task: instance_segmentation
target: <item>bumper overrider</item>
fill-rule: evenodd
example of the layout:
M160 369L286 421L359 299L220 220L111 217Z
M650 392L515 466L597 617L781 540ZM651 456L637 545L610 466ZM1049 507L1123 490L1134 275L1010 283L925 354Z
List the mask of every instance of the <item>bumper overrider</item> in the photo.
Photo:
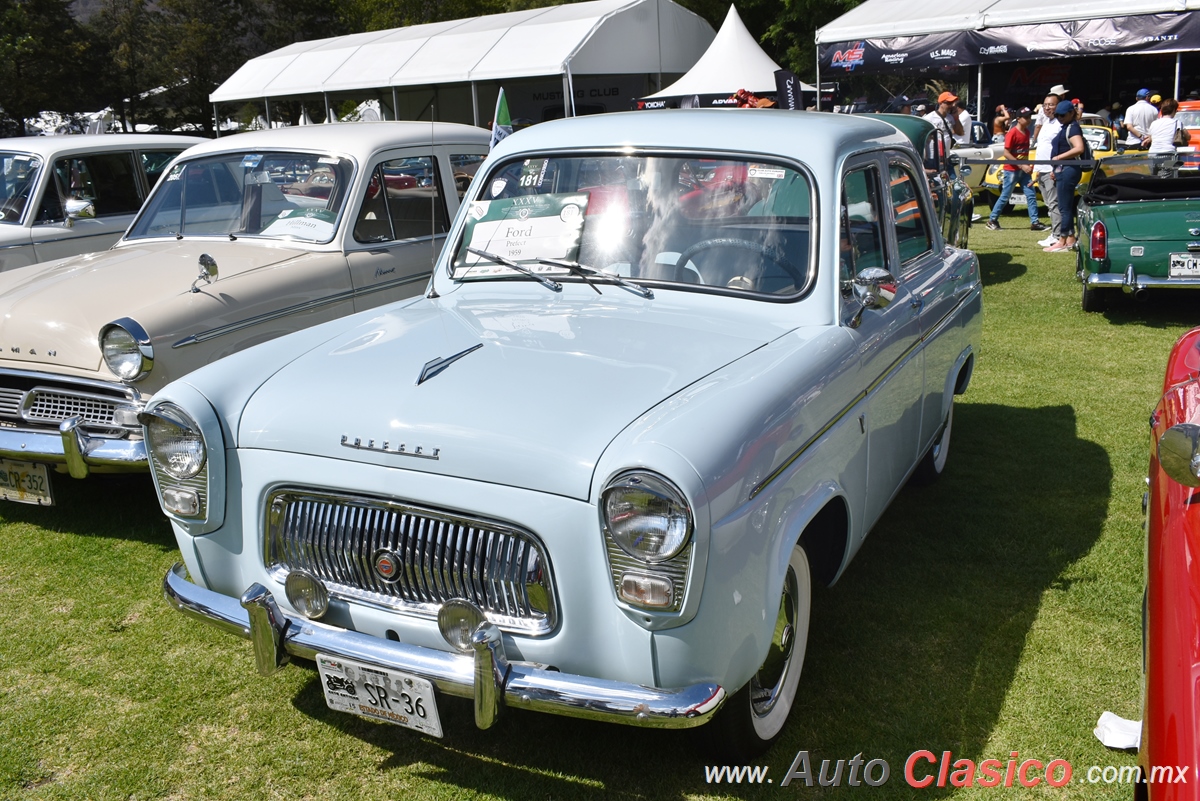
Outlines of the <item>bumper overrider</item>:
M83 429L84 420L80 417L73 417L62 422L56 431L36 431L0 428L0 458L51 464L65 464L70 475L75 478L85 478L93 467L115 470L139 471L148 469L147 455L144 441L90 436Z
M292 655L313 661L318 654L358 661L415 675L430 681L441 693L473 699L476 724L483 729L491 727L505 707L654 728L689 728L705 724L723 705L727 693L719 684L705 683L667 690L558 672L553 669L507 660L501 632L492 622L482 622L470 638L471 653L453 653L385 639L285 615L268 589L257 583L250 586L239 601L189 582L184 565L176 564L164 578L164 593L170 604L185 614L252 641L258 670L268 676L283 667Z

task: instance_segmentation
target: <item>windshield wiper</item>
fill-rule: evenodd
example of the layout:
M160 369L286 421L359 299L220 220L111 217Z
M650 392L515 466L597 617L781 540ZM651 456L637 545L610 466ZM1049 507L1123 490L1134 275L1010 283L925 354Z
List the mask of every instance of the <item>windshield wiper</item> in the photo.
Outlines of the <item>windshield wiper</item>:
M617 274L584 266L576 262L556 259L538 258L537 261L544 264L561 267L580 277L595 289L588 277L598 277L610 280L620 286L648 299L653 299L653 292L648 288L628 280Z
M527 267L507 258L468 246L465 250L500 265L506 266L532 278L553 291L561 291L561 284L535 272Z

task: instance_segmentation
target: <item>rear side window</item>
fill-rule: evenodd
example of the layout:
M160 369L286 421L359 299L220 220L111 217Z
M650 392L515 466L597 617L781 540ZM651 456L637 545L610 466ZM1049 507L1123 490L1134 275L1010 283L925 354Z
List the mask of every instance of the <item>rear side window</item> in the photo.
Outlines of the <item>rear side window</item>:
M917 179L905 165L893 162L889 168L889 182L900 261L903 265L932 250L932 237L926 216L920 200Z
M181 151L177 150L169 151L143 151L139 154L142 170L145 176L147 186L153 188L172 159L176 157Z
M381 242L442 234L448 230L448 217L435 159L431 155L390 160L382 163L375 168L368 183L366 194L356 219L353 233L356 241L364 243Z

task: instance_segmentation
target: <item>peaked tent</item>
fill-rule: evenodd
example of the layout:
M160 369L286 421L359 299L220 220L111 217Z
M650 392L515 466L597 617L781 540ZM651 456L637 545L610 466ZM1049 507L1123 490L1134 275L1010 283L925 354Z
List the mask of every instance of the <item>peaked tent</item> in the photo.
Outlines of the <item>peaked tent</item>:
M758 95L774 95L776 91L775 72L781 68L763 50L745 26L732 4L722 25L705 52L686 74L669 86L638 101L638 107L649 108L697 104L703 106L735 104L730 98L741 88ZM801 83L802 91L816 93L816 87Z
M386 91L412 87L469 87L473 118L478 125L480 111L476 83L536 77L561 78L564 96L572 98L567 113L580 93L572 88L575 75L680 74L692 66L714 35L711 26L699 16L668 0L592 0L584 2L300 42L249 60L209 96L212 103L256 102L324 95L328 112L330 93L376 92L386 99Z

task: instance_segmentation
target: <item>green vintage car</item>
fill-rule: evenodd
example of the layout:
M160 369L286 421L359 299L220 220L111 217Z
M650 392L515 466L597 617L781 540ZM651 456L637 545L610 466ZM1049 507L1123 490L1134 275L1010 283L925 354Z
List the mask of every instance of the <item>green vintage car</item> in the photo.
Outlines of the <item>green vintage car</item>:
M1200 289L1200 177L1195 170L1181 169L1181 159L1174 154L1156 155L1143 154L1112 156L1101 161L1080 201L1077 212L1078 253L1077 273L1082 283L1082 310L1101 311L1118 290L1142 300L1150 288Z

